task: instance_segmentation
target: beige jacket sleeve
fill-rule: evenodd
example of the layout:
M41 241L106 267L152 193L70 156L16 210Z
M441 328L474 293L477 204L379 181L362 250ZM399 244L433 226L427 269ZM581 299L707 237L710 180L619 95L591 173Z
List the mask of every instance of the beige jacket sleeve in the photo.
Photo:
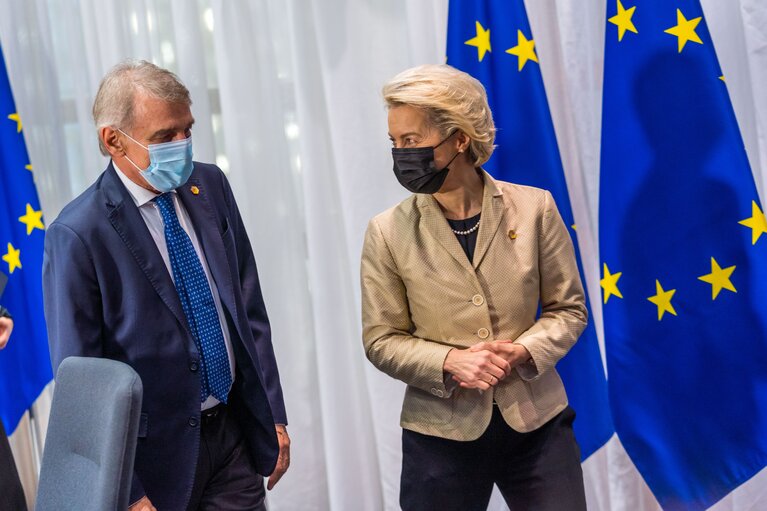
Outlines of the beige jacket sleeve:
M587 324L588 314L585 305L585 297L575 257L571 238L550 193L546 191L539 240L539 259L541 316L529 329L521 334L515 341L523 345L531 354L533 363L518 366L518 372L523 379L532 381L554 366L568 351L574 344Z
M366 232L361 261L361 282L363 341L367 357L378 369L395 378L438 396L448 397L449 392L445 387L443 368L445 358L452 347L413 336L414 326L411 321L406 289L380 227L375 218L370 221Z

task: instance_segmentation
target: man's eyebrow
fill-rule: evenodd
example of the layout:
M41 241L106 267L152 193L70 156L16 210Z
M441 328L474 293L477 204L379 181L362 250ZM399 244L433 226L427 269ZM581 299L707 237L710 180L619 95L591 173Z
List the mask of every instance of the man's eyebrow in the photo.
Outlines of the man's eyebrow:
M173 128L169 128L167 129L162 129L157 131L150 135L149 139L151 140L164 137L172 134L176 132L177 130ZM186 126L185 129L191 129L195 122L194 120Z
M176 130L170 129L162 129L157 131L150 135L149 139L161 138L170 134L174 133Z

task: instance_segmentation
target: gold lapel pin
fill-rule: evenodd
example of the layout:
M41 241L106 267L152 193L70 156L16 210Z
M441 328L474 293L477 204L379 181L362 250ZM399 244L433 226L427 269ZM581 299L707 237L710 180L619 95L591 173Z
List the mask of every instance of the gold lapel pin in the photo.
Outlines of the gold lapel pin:
M516 234L515 230L509 230L508 235L509 238L513 240L517 238L517 234Z
M196 186L191 186L190 190L194 195L198 195L200 192L199 188Z

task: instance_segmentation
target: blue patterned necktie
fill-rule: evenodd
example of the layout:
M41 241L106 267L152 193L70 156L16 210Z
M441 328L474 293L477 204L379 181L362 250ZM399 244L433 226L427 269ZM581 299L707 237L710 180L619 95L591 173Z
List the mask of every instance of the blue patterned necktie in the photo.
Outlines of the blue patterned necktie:
M185 315L200 356L201 390L201 403L210 395L225 404L232 380L227 352L219 318L208 281L199 258L189 237L180 224L175 210L172 193L164 193L154 199L162 216L167 247L176 289Z

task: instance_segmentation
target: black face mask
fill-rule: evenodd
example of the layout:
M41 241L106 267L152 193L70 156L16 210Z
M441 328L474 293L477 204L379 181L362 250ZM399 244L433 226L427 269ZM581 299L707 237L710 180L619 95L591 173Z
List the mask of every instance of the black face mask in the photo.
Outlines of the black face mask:
M451 137L457 132L454 131L434 147L402 148L392 148L392 155L394 164L393 169L396 177L401 185L411 192L416 193L432 194L438 192L446 178L449 171L449 166L461 152L457 152L443 169L437 170L434 164L434 150Z

